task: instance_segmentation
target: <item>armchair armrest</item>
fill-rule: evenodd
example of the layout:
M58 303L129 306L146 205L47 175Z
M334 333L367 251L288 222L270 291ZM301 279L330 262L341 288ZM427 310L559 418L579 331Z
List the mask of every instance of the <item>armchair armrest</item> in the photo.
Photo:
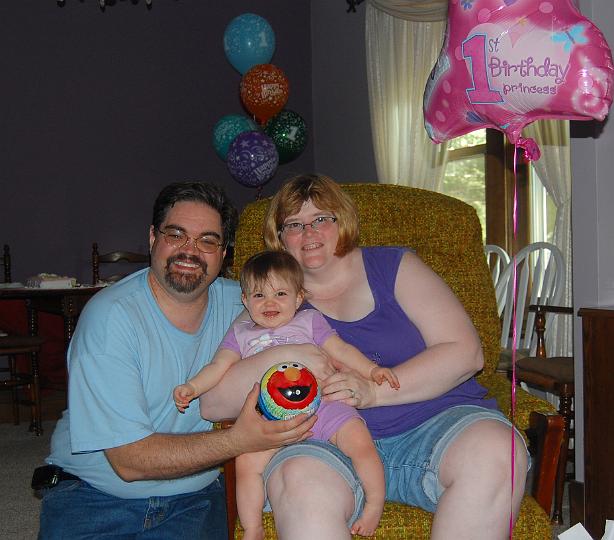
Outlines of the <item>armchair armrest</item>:
M534 456L533 464L534 468L533 475L533 482L531 488L531 494L548 515L551 509L554 489L553 488L556 477L564 432L564 420L562 414L547 414L532 412L530 416L530 426L527 433Z
M224 463L224 478L227 518L228 538L234 538L234 533L238 514L236 502L236 474L235 461L234 458ZM227 429L233 426L235 419L224 419L214 424L215 429Z

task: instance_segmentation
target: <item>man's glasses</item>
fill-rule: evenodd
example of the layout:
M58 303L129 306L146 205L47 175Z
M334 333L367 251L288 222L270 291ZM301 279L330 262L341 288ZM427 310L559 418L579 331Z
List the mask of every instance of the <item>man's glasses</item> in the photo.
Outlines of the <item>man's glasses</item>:
M337 221L337 218L332 216L319 216L310 223L304 224L300 222L292 222L281 225L279 232L288 236L296 236L302 234L306 227L310 225L313 230L325 231L331 228L333 224Z
M193 238L189 236L182 230L172 228L163 230L157 229L164 237L167 245L174 248L180 248L186 245L190 240L193 241L195 247L201 252L207 254L215 253L224 244L218 241L216 237L208 235L196 238Z

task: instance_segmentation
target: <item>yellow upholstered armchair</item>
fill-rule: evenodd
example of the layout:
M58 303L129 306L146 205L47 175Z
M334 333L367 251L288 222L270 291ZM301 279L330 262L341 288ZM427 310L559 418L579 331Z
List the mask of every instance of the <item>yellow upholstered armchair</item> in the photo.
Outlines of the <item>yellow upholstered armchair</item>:
M479 220L473 208L460 201L441 194L408 187L380 184L350 184L341 186L355 200L360 216L361 245L401 245L410 247L443 278L458 296L472 319L480 335L484 351L485 365L478 379L498 401L501 409L509 414L511 398L510 384L504 375L495 373L500 349L500 325L491 277L485 260ZM521 430L528 428L531 422L542 435L538 440L538 452L533 462L534 480L532 496L525 496L514 534L517 539L551 540L549 516L555 470L562 434L562 422L550 404L518 389L515 422ZM406 539L416 540L429 539L432 515L419 509L395 503L386 503L384 514L374 538L387 540ZM235 277L248 257L263 249L262 227L269 200L259 200L247 206L242 212L236 237L233 270ZM236 518L232 462L225 466L229 497L229 524L234 530ZM267 514L264 519L267 540L276 538L272 515ZM237 523L235 537L242 538L242 531Z

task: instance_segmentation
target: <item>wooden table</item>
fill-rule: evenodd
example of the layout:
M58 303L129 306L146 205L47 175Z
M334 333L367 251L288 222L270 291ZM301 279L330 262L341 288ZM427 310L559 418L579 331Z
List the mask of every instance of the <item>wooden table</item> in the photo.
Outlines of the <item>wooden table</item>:
M583 338L583 378L584 400L584 456L585 460L584 499L584 526L593 538L601 538L604 532L605 519L614 519L614 306L583 308L578 311L582 318Z
M48 289L21 287L17 288L0 288L0 300L24 300L28 314L28 320L30 335L38 335L38 312L40 311L59 315L63 317L65 345L67 346L72 336L79 315L88 300L103 287L82 287L59 289Z
M82 287L59 289L48 289L21 287L18 288L0 288L0 300L24 300L27 311L29 331L30 335L38 335L39 328L38 323L38 312L44 312L58 315L63 318L64 326L64 355L74 331L78 317L84 306L91 297L104 287Z

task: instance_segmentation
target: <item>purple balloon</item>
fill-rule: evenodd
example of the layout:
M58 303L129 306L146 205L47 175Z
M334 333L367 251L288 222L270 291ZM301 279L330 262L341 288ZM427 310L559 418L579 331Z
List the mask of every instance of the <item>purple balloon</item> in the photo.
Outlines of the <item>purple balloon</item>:
M248 187L258 187L264 185L275 174L279 161L279 156L275 144L269 136L259 131L246 131L238 135L230 144L227 157L227 165L231 174L236 181Z

